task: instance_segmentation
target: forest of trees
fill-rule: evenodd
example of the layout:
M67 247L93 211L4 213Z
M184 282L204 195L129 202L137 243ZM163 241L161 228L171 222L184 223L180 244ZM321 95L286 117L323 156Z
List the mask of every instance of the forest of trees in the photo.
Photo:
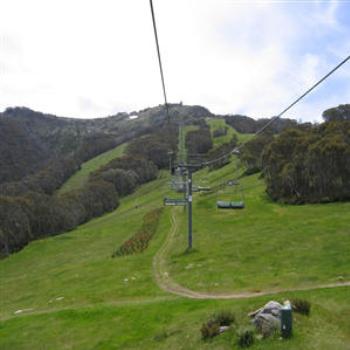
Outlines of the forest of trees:
M340 105L337 107L331 108L324 111L322 115L323 118L326 122L331 121L343 121L350 120L350 104L343 104L345 105Z
M271 119L264 118L258 119L254 119L246 116L240 115L228 115L224 117L227 124L234 128L236 130L241 133L255 133L265 125ZM276 120L271 124L269 128L270 132L276 134L287 128L293 127L297 125L296 121L292 119L281 118Z
M203 119L203 123L199 123L199 127L198 130L194 130L187 132L185 142L187 153L190 161L193 157L204 155L208 153L212 149L213 145L210 129Z
M0 185L1 194L0 199L0 255L5 256L21 248L32 240L70 230L94 217L97 217L118 207L119 203L119 197L132 193L139 185L155 179L158 174L158 168L167 167L169 158L168 151L176 151L177 135L176 130L170 130L169 127L164 127L151 134L135 139L129 143L125 156L113 160L90 175L88 183L83 187L59 196L54 192L78 169L82 160L76 155L54 160L47 165L44 169L26 178L22 181ZM100 153L101 147L97 139L88 146L83 154L89 154Z
M106 212L115 209L118 205L118 196L113 185L104 181L92 181L81 189L73 191L60 197L50 196L43 193L33 192L28 192L22 196L0 196L0 256L6 256L12 252L20 249L27 244L31 240L55 234L72 229L78 225L85 222Z
M310 203L350 200L350 120L339 121L335 118L331 118L332 120L317 126L313 126L308 128L302 127L285 130L273 140L271 144L266 147L262 156L262 166L267 185L267 192L272 199L289 203Z
M129 143L125 152L129 155L141 157L153 162L160 169L169 167L169 152L176 152L178 143L178 127L173 124L169 125L166 125L158 129L152 133L136 139Z
M231 155L231 151L236 147L238 143L238 139L236 135L234 134L230 141L210 150L207 154L207 158L208 162L211 162L208 169L212 170L217 169L222 167L230 162Z
M245 174L249 175L262 171L262 155L265 148L267 146L272 142L274 137L271 132L265 132L255 137L245 145L245 146L241 148L239 157L245 168L246 169Z
M169 167L169 152L176 152L178 143L178 128L175 122L171 127L159 115L164 108L158 107L155 127L147 120L133 126L128 132L117 137L103 132L86 133L76 142L66 135L62 139L58 132L54 138L59 145L52 149L49 141L46 145L53 155L42 164L38 157L39 153L31 149L44 142L46 130L51 124L50 119L57 126L62 122L55 117L47 115L44 127L38 128L35 140L28 147L28 161L24 150L19 160L19 167L11 166L12 158L23 149L17 141L11 138L16 135L22 140L27 140L29 134L18 128L17 121L7 121L2 125L4 119L0 117L0 126L4 126L0 131L11 130L11 136L1 140L0 145L6 148L0 159L5 168L0 175L7 179L14 170L13 182L0 182L0 256L5 256L21 248L32 240L70 230L94 217L99 216L118 207L120 197L130 194L140 185L156 178L160 169ZM274 200L295 204L350 200L350 105L341 105L324 111L323 115L325 122L319 125L291 123L287 121L256 137L241 149L240 159L245 166L247 175L261 170L266 181L268 194ZM197 125L198 129L187 133L185 142L189 154L199 154L202 161L222 158L213 164L211 168L221 167L229 161L229 157L220 157L229 153L238 143L236 136L229 142L214 149L209 127L203 118L194 119L191 115L191 123ZM56 190L74 173L78 170L83 162L125 140L129 141L124 156L113 160L90 175L88 182L81 188L62 195L57 195ZM258 124L243 118L236 118L235 123L240 123L244 130L255 130ZM39 170L35 167L25 174L22 169L31 162L42 165ZM184 119L181 113L182 106L174 105L173 108L182 124ZM103 130L108 123L114 123L106 117L99 129ZM34 114L34 123L41 124L41 117ZM225 127L213 136L219 136L226 133ZM202 108L196 107L191 112L204 113ZM120 133L127 124L117 127ZM74 148L74 152L62 151L62 146L65 150ZM85 121L89 127L96 122ZM24 117L24 124L29 129L28 122ZM279 129L284 129L280 134L275 134ZM152 110L146 110L142 113L152 113ZM124 115L117 120L126 120ZM35 112L24 110L30 114ZM185 109L191 111L190 106ZM60 144L64 140L64 145Z

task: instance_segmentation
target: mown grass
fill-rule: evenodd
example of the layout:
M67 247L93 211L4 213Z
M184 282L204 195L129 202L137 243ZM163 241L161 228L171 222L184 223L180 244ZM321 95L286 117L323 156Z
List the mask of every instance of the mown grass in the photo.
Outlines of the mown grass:
M233 310L239 325L248 325L247 313L258 308L271 298L280 301L293 298L308 299L312 305L310 317L294 314L294 337L286 342L276 338L256 342L252 349L277 350L322 349L350 349L350 287L282 293L273 296L239 300L190 300L166 293L156 285L152 271L152 258L163 243L170 228L171 207L164 210L158 229L148 248L141 254L112 259L112 252L142 226L142 217L152 209L159 207L165 195L172 196L169 187L169 174L162 172L157 180L140 187L135 193L122 199L121 205L115 212L107 214L65 234L33 242L21 251L0 262L0 349L7 349L236 349L235 330L219 336L208 342L201 341L200 326L211 314L220 310ZM194 251L185 255L186 242L185 211L176 209L176 218L181 223L168 262L170 276L183 285L196 290L222 292L248 291L303 286L349 279L349 240L348 227L350 203L338 203L322 205L288 206L273 203L264 195L264 182L255 175L240 179L246 190L244 195L247 208L241 211L220 211L214 206L217 199L236 199L235 193L219 192L208 195L196 194L194 200ZM213 173L202 170L194 175L195 182L204 177L212 187L230 178L237 165L233 163ZM26 311L16 315L14 311L22 309Z
M348 253L350 248L349 221L350 203L341 203L295 206L273 203L267 198L263 181L258 174L240 179L240 187L244 189L243 194L228 187L210 195L196 195L194 200L193 219L193 237L195 251L190 255L183 254L187 245L186 222L182 211L177 212L178 219L181 223L174 245L173 253L169 261L170 274L179 282L187 287L197 290L222 292L229 291L254 291L311 286L318 283L331 283L350 279L350 258ZM235 168L233 163L215 172L209 173L203 171L196 173L195 180L204 177L212 184L230 179ZM216 200L241 200L245 199L246 209L240 210L221 210L216 208Z
M230 310L235 313L238 325L249 325L249 320L246 314L264 304L270 299L265 297L252 300L226 301L205 301L178 299L158 301L139 304L111 305L97 305L87 308L64 310L46 314L21 316L1 323L0 332L0 345L1 349L124 349L237 349L236 340L236 328L209 341L201 340L200 328L203 321L207 320L210 315L218 310ZM350 328L348 320L350 309L348 288L340 288L336 290L321 290L312 292L294 293L276 296L276 299L282 301L285 297L296 296L310 299L313 306L312 314L308 317L294 313L294 329L293 338L289 340L281 340L277 337L270 339L256 341L251 349L278 350L282 349L293 350L307 349L320 350L336 349L341 350L349 349L350 335Z
M184 162L187 158L186 141L186 137L187 133L191 131L195 131L199 129L199 127L194 125L187 125L185 126L180 126L179 129L179 134L178 153L177 157L178 162Z
M82 187L86 183L91 172L95 171L113 159L119 157L123 154L127 144L124 143L112 149L97 156L82 164L81 169L69 178L59 190L57 194L62 194L78 188Z
M151 259L161 243L170 226L169 213L165 213L162 217L158 227L159 234L152 239L148 249L142 254L115 259L111 258L113 251L142 226L142 218L151 209L157 208L163 203L159 196L160 191L167 191L168 179L163 172L161 178L142 187L131 196L123 199L119 209L111 213L91 221L68 233L30 243L25 249L0 262L1 310L1 316L8 316L20 309L48 310L71 305L77 306L103 302L136 299L141 299L148 296L154 296L165 295L153 282ZM55 300L64 296L63 300ZM142 199L138 200L141 195Z

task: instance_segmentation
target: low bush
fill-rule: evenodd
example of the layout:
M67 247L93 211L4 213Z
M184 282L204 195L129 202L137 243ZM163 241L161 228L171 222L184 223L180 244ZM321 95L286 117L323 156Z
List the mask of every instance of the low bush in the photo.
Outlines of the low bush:
M231 311L227 311L223 310L224 311L219 311L219 312L213 315L212 319L221 326L229 326L233 323L235 323L235 316Z
M309 316L308 315L310 314L311 304L309 301L302 299L293 299L291 302L293 310L294 311L301 314Z
M220 334L220 327L223 326L229 326L233 323L235 322L235 316L232 312L223 310L213 314L207 322L202 324L201 331L203 341L204 340L212 338Z
M228 127L226 126L224 127L219 128L215 130L214 129L213 136L215 138L216 138L227 135L228 129Z
M112 257L124 256L133 254L140 253L145 250L148 246L150 240L151 240L157 229L163 208L159 208L151 211L146 214L143 219L143 223L141 228L129 239L122 244L112 255Z
M238 335L237 343L239 347L243 348L247 348L253 345L255 339L254 334L254 330L250 328L247 328L239 330Z
M209 162L212 162L209 167L210 170L213 170L218 169L222 167L230 162L231 152L236 146L238 141L237 136L233 135L232 139L228 142L221 145L209 151L207 157Z
M202 324L202 326L200 330L201 331L202 339L205 340L210 339L220 334L220 324L214 320L210 320L207 322Z

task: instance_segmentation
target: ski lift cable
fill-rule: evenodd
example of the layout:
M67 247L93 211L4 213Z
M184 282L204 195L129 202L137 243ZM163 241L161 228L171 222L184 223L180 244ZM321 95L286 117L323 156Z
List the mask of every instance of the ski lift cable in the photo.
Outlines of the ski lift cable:
M305 92L280 113L269 121L260 129L253 135L252 139L246 141L240 144L239 146L235 147L229 152L217 158L207 162L204 162L203 165L206 166L212 164L221 160L229 156L236 151L240 152L239 151L240 149L254 138L263 132L268 127L288 111L305 97L329 77L348 61L350 60L350 56L348 56L329 72L313 85Z
M167 119L168 123L170 122L169 111L169 106L168 106L166 90L164 74L161 57L160 50L157 27L153 4L153 0L150 0L149 3L150 3L150 7L152 18L153 27L155 40L156 44L157 54L160 73L162 86L165 105L166 109Z

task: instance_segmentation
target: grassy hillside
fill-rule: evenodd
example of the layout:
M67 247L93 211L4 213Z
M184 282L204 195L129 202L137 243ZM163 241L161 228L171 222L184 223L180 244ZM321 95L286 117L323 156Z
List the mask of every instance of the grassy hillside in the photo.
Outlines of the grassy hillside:
M194 202L194 245L196 249L191 255L183 255L186 245L186 221L181 211L175 215L181 224L173 243L174 248L169 263L170 274L181 284L194 290L223 292L228 291L258 291L311 286L316 283L332 283L343 280L350 280L350 260L347 252L350 247L350 238L348 231L350 203L338 203L296 206L280 205L269 200L264 192L264 183L257 174L240 180L240 186L236 189L228 186L210 195L196 195ZM218 171L208 173L205 169L195 175L194 184L204 178L212 185L231 179L235 168L233 163ZM216 200L245 200L246 209L237 211L216 209Z
M180 161L182 162L187 159L187 151L185 146L186 138L187 133L191 131L195 131L199 129L199 127L194 125L188 125L186 126L180 126L179 131L179 136L178 155L178 159L179 163Z
M272 203L266 198L263 181L254 175L240 180L243 187L246 209L239 211L220 211L215 207L216 199L241 199L236 193L219 190L209 195L196 194L194 200L194 251L186 255L185 211L181 208L165 208L156 236L143 254L111 259L112 252L140 228L143 216L152 209L162 206L163 196L176 197L169 189L169 174L162 171L158 179L141 187L133 194L124 198L118 210L90 222L66 234L30 243L25 249L0 262L0 349L237 349L235 331L221 335L210 342L203 342L200 338L199 328L213 312L222 309L230 309L235 313L240 325L249 325L246 314L272 299L280 301L296 296L308 299L312 304L311 317L294 315L294 337L286 342L276 338L258 341L252 348L269 350L330 349L344 350L350 348L350 287L344 287L296 292L284 292L269 296L230 300L197 300L184 298L164 291L157 284L153 269L155 255L166 241L169 245L169 252L164 263L171 279L193 290L219 293L265 291L296 287L312 287L318 284L349 280L350 262L349 254L350 240L348 229L350 203L320 205L288 206ZM219 170L208 173L206 169L196 173L194 183L203 180L214 186L232 178L237 165L233 162ZM172 215L177 223L174 239L169 241Z
M214 132L214 131L218 129L227 127L227 134L219 137L213 137L213 141L214 147L222 145L222 144L230 142L234 134L235 135L236 135L240 143L250 139L251 138L253 134L243 134L238 132L233 128L230 125L226 124L225 120L221 118L207 118L206 121L210 128L212 136Z
M134 303L102 305L96 304L91 307L62 310L49 313L17 317L2 323L0 343L2 349L171 349L175 350L182 349L237 349L234 331L219 336L212 341L205 342L200 339L199 329L203 320L207 319L209 315L219 309L228 309L234 311L239 322L248 324L246 314L269 300L267 297L253 300L225 301L209 301L187 300L178 298L146 300ZM335 291L327 290L315 291L311 293L298 293L297 296L308 298L313 306L312 316L308 317L296 315L294 321L295 325L293 339L285 341L276 338L259 341L249 349L256 350L260 349L277 350L298 350L302 349L327 350L331 349L348 350L350 328L348 320L350 310L349 305L349 289L341 288Z
M127 144L124 143L108 151L101 154L82 164L81 169L68 179L60 189L60 190L57 192L61 194L80 187L84 185L87 181L90 173L97 170L102 166L106 164L113 159L118 157L122 155L124 151Z

